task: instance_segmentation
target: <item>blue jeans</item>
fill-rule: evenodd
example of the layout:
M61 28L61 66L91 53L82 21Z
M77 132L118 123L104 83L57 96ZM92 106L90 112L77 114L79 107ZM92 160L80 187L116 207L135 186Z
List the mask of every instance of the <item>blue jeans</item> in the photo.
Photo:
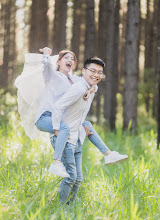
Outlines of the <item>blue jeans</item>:
M61 160L62 154L65 147L66 143L67 142L70 130L67 124L62 121L61 121L60 125L60 129L56 140L55 147L54 159L56 160L57 159ZM54 134L54 132L52 124L52 117L50 112L44 112L41 116L37 121L35 124L37 128L41 131L48 132L52 134Z
M63 151L68 140L69 132L70 130L67 124L62 121L61 120L60 128L56 142L55 146L55 150L54 159L61 159ZM105 154L109 149L94 129L92 125L89 121L85 121L83 124L83 126L87 126L93 134L89 135L88 137L91 142L103 153L101 154ZM50 112L46 112L42 114L41 117L37 120L36 125L38 129L45 132L54 133L54 132L52 124L52 117Z
M74 201L78 193L81 183L82 179L83 181L82 170L82 150L81 146L80 141L77 141L77 144L75 145L72 144L67 142L62 155L62 161L65 167L68 174L70 174L70 177L68 178L63 178L63 179L58 189L58 191L57 195L61 204L69 203ZM53 148L55 148L56 138L56 136L54 136L50 138Z
M97 133L94 129L91 123L92 122L86 121L84 121L83 126L85 126L89 127L90 131L90 132L94 133L88 136L88 137L91 142L103 153L101 154L105 154L109 149Z

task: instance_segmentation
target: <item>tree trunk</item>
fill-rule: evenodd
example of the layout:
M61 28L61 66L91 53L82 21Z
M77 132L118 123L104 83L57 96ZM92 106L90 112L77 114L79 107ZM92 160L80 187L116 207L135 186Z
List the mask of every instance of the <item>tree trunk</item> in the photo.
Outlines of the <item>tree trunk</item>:
M16 0L12 0L11 3L11 12L10 27L11 27L10 30L10 39L9 56L9 70L8 83L9 85L13 82L14 76L15 67L16 63L16 7L15 3L16 5Z
M82 2L81 7L81 17L80 24L81 22L80 29L80 39L79 54L79 58L78 69L82 69L83 67L84 62L85 50L85 39L86 23L86 17L87 5L87 1L85 0L79 0Z
M31 23L30 33L29 42L29 48L30 52L38 52L39 50L39 48L44 48L42 47L48 46L48 18L47 14L48 8L48 0L39 1L37 0L32 0L31 13L31 19L30 23Z
M85 37L85 51L84 60L86 60L86 59L94 56L95 54L95 23L94 5L94 0L87 0L86 18L86 22ZM93 113L93 106L92 104L89 112L88 114L90 117Z
M80 36L81 30L80 32L81 26L81 14L82 6L81 8L82 2L81 0L74 0L73 15L73 32L71 44L71 50L75 53L78 60L79 56L80 40Z
M120 4L120 0L116 0L115 10L115 14L114 31L114 39L113 56L113 62L112 83L112 88L111 101L110 106L111 104L110 121L110 126L111 130L115 130L116 115L117 101L116 97L118 89L118 63L119 45L119 16Z
M123 102L124 100L123 119L123 129L127 129L129 125L129 129L134 130L136 129L137 125L137 86L139 67L139 40L140 18L140 0L128 0L128 4L127 23L126 44L125 62L124 91L124 95Z
M10 81L10 84L13 78L13 75L15 59L15 17L16 11L15 0L11 1L12 0L9 0L7 1L2 2L2 12L3 16L2 16L4 24L3 44L3 49L4 47L3 54L3 62L1 70L1 85L3 88L7 88Z
M158 20L159 8L157 7L158 3L158 0L156 0L154 1L154 5L153 22L153 50L152 63L154 71L154 79L156 79L157 75L157 61L158 53L157 49L158 45ZM155 118L157 118L157 107L158 103L157 96L157 90L155 86L154 85L153 96L152 113L152 117Z
M85 40L85 53L84 60L88 58L93 57L95 54L95 20L94 15L95 17L94 12L94 0L87 0L86 18L86 23Z
M56 0L55 3L55 15L54 19L53 36L53 50L54 54L58 54L60 50L65 49L66 47L66 28L67 10L67 0Z
M157 142L157 149L159 149L160 145L160 13L158 13L158 46L157 48L158 52L157 67L158 83L158 110L157 125L158 129L157 130L158 135ZM160 8L160 0L158 2L158 8Z
M105 63L106 58L105 56L105 52L104 48L106 48L106 34L107 30L106 26L107 18L106 20L107 15L106 13L107 5L107 1L105 0L100 0L99 5L99 11L98 28L98 55ZM100 119L100 116L102 104L101 102L102 94L102 87L104 83L105 82L100 82L98 86L98 90L96 95L96 114L97 120L99 123Z
M119 81L123 80L124 74L124 65L125 59L124 61L125 53L126 37L126 26L127 14L126 10L123 10L123 13L121 17L120 34L121 32L120 37L119 53ZM122 9L127 7L127 3L124 1L122 2L121 0L121 6L120 6Z
M114 2L113 0L109 0L107 4L108 4L107 8L108 10L107 27L107 34L106 39L107 37L106 55L106 64L107 62L106 69L107 78L106 81L105 95L104 112L104 116L108 121L108 122L110 121L111 113L112 92L112 83L113 65L113 58L114 40L114 18L115 14L114 7Z
M8 75L9 73L8 74L9 69L8 71L9 61L9 46L10 40L9 42L10 34L10 16L11 10L10 12L11 4L11 0L8 0L3 6L6 13L5 12L4 21L4 46L3 59L2 74L3 74L2 77L2 85L3 87L7 87L8 85Z
M150 97L151 89L153 88L149 87L152 85L153 87L153 82L151 85L151 81L153 80L152 74L153 76L152 65L152 50L153 46L152 31L152 26L153 26L152 22L152 17L150 9L150 0L147 0L147 15L145 21L145 59L144 74L145 92L145 102L146 110L149 114L150 101Z
M5 6L4 1L2 1L0 11L0 80L1 78L0 83L0 89L2 86L3 88L6 83L4 81L5 79L4 78L5 76L3 72L3 49L2 49L4 45L4 29L5 13L6 15L5 10Z

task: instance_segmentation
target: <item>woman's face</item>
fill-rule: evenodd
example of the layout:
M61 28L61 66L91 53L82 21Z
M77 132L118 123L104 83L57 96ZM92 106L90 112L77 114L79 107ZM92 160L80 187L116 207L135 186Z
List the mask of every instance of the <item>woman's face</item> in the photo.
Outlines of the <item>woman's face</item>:
M68 53L64 55L61 59L62 60L58 60L57 62L59 66L59 71L65 74L68 74L73 68L74 64L75 60L74 62L74 56L70 53Z

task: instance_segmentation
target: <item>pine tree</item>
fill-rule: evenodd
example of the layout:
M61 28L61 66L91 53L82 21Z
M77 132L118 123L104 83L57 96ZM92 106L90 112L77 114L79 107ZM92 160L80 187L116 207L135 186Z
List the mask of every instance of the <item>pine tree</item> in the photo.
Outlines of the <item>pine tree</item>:
M86 18L86 23L85 40L85 54L84 59L92 57L95 55L95 22L94 5L94 0L87 0Z
M73 33L71 43L71 50L76 54L77 60L79 56L80 43L81 31L81 20L82 12L81 14L82 9L81 4L82 6L82 1L80 0L74 0L73 15Z
M58 54L60 50L65 49L66 47L66 28L67 10L67 0L56 0L55 3L55 15L54 19L53 36L53 52L56 54Z
M127 23L126 44L125 60L124 85L124 92L123 103L124 107L123 112L123 128L126 129L128 128L130 121L131 123L131 129L135 130L137 126L137 95L138 85L139 61L139 40L140 18L140 0L128 0L128 4Z
M29 45L29 51L32 52L38 52L40 48L42 48L46 46L48 46L48 18L47 14L48 8L48 0L39 1L37 0L32 0L31 13L31 22L30 20L31 26L30 30Z
M107 8L108 12L107 23L107 34L106 36L107 40L107 44L105 49L106 51L106 62L107 64L105 70L106 68L106 73L107 77L106 82L104 106L104 116L109 122L111 115L111 111L112 93L112 83L113 65L113 59L114 41L114 20L115 12L114 5L114 1L110 0L106 3L108 4Z
M157 50L158 50L157 54L158 54L157 64L157 68L158 84L158 110L157 125L158 129L157 130L158 135L157 138L157 149L159 149L160 145L160 13L158 13L158 45ZM160 8L160 0L158 0L158 8Z
M105 0L100 0L99 5L99 10L98 27L98 57L100 57L105 63L106 61L105 51L104 48L106 48L106 42L107 24L107 12L106 14L107 8L107 1ZM98 86L98 90L96 96L96 116L99 123L100 120L100 116L102 106L103 107L101 102L103 93L103 88L102 88L105 84L105 82L101 81ZM104 70L105 72L105 69Z

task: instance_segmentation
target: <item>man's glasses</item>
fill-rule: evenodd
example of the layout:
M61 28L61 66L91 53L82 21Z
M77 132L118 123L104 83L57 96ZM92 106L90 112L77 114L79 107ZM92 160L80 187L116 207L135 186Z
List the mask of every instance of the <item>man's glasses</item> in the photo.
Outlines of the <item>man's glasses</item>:
M104 72L100 70L98 71L94 69L84 68L87 69L91 72L93 72L91 73L95 75L96 73L100 76L104 76L105 78Z

